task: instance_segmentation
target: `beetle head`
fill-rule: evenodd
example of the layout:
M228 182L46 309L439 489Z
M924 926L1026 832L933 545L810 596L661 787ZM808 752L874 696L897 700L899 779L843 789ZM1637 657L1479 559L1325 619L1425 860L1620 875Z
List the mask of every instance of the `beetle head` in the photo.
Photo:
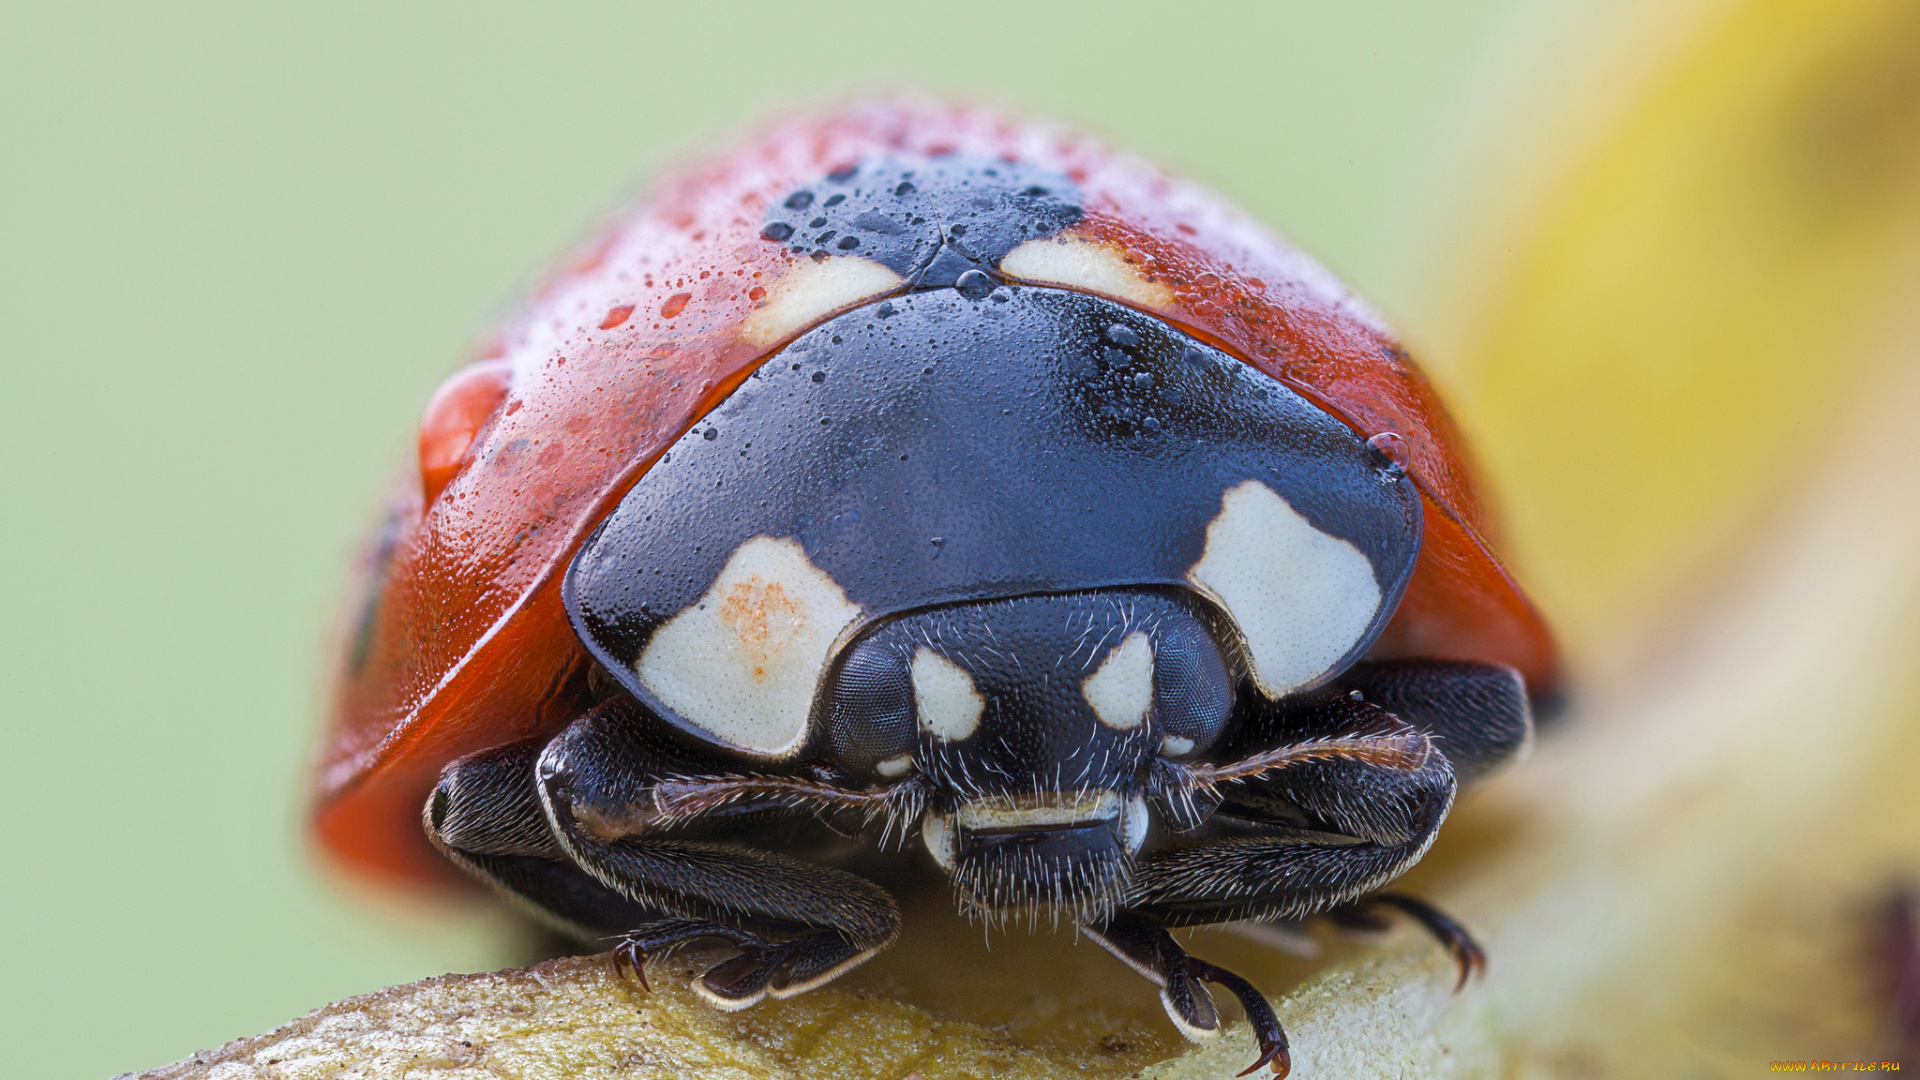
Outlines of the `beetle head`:
M1150 823L1144 790L1154 759L1202 753L1220 734L1234 702L1229 666L1199 605L1178 596L1148 590L1030 596L930 609L894 619L852 645L833 677L827 727L829 747L840 768L883 781L916 774L929 791L922 835L933 858L952 875L963 906L992 918L1049 911L1078 919L1098 916L1118 905Z

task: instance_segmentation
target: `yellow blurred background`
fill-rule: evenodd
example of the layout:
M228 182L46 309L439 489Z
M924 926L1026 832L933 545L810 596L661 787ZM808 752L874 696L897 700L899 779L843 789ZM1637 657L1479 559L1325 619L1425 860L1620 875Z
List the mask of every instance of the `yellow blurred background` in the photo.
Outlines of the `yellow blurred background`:
M1808 451L1856 401L1861 370L1892 336L1911 343L1920 300L1920 6L1900 0L1630 0L1566 13L1548 48L1508 69L1495 91L1482 94L1445 190L1408 214L1418 252L1388 272L1398 315L1422 342L1505 502L1513 556L1577 653L1614 652L1640 623L1676 609L1806 476Z
M374 910L319 880L298 826L303 762L318 711L320 646L353 541L437 379L526 282L666 161L794 101L901 84L985 97L1083 126L1208 182L1328 263L1401 326L1449 394L1494 481L1518 570L1568 636L1579 676L1624 671L1704 597L1853 403L1876 358L1913 359L1920 239L1920 8L1890 0L1454 0L1356 4L974 4L580 4L555 12L444 4L332 6L324 11L214 4L12 6L0 14L0 456L0 717L7 745L0 927L0 1035L11 1074L77 1079L161 1064L354 992L506 960L495 918L483 912Z

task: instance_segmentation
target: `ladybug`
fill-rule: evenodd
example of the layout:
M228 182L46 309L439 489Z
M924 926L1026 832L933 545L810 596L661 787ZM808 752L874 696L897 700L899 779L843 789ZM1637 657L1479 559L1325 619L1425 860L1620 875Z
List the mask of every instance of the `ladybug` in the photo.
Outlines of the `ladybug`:
M1238 997L1274 1073L1288 1071L1287 1040L1266 999L1242 977L1186 954L1168 928L1318 916L1364 925L1392 907L1427 925L1470 974L1483 960L1464 929L1418 899L1379 891L1422 857L1462 785L1522 753L1559 669L1550 632L1493 554L1457 437L1432 389L1378 318L1326 272L1208 192L1082 137L978 108L881 100L798 121L671 178L559 273L426 408L412 469L366 559L366 602L350 629L318 768L314 823L323 847L358 871L419 883L460 870L582 941L616 939L630 964L698 939L726 947L693 989L729 1011L816 988L889 946L901 927L888 870L929 861L947 874L962 910L993 923L1044 918L1073 925L1152 982L1182 1034L1205 1039L1222 1023L1204 982Z

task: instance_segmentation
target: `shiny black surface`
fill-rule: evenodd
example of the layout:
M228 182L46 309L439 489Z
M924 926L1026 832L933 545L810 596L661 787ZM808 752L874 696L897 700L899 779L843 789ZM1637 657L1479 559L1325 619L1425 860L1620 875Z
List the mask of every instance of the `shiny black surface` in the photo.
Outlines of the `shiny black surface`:
M939 790L957 795L1012 794L1065 789L1134 791L1164 736L1181 735L1203 749L1219 735L1235 702L1229 665L1211 634L1204 605L1179 593L1121 590L1029 596L929 609L895 618L851 645L828 690L827 737L836 763L854 774L893 754L908 753ZM965 672L985 703L974 735L952 740L923 733L916 723L910 666L921 649L929 649ZM1119 731L1099 719L1084 692L1084 684L1128 635L1145 635L1152 657L1153 708L1137 725ZM953 807L944 795L934 802L943 811Z
M884 157L870 159L792 191L769 207L761 234L763 240L787 244L795 254L860 256L884 264L920 288L950 288L968 271L990 270L1019 243L1061 232L1080 218L1079 192L1068 177L1032 166L956 154L932 157Z
M981 300L948 289L914 294L851 311L811 331L768 362L643 476L577 555L564 584L566 609L589 649L631 691L657 709L630 667L658 626L703 595L739 544L755 536L792 537L873 621L933 605L1031 594L1143 586L1184 588L1226 490L1250 478L1268 484L1319 530L1347 540L1370 559L1385 602L1357 657L1390 616L1418 555L1420 500L1404 474L1372 455L1359 436L1273 379L1159 321L1099 297L1053 289L1001 286Z

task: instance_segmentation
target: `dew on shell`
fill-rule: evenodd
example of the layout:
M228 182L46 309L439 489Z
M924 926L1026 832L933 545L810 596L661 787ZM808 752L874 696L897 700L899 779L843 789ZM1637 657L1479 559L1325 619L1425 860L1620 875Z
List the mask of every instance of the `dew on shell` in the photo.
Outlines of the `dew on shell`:
M969 270L956 277L954 288L964 297L974 300L984 299L995 289L995 281L981 270Z

